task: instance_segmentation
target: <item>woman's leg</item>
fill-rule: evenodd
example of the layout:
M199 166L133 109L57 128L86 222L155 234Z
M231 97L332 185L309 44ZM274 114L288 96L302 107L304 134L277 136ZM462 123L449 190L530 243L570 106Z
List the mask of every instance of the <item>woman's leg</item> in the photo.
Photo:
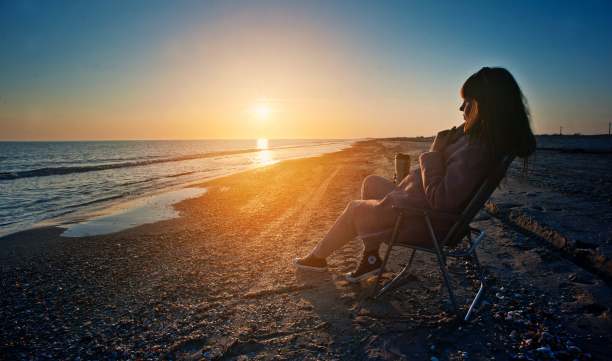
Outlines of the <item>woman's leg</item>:
M322 240L321 239L312 253L316 258L327 258L336 250L347 244L358 235L355 226L353 219L354 210L361 201L351 201L329 230ZM364 181L362 185L362 200L375 199L382 199L391 191L395 189L395 184L387 178L374 175L369 175ZM364 242L366 251L378 249L381 243L373 244Z
M361 201L351 201L326 234L319 242L316 247L312 252L313 255L318 258L326 258L332 254L336 250L347 244L357 236L357 232L353 220L354 210Z
M395 190L396 186L391 180L377 175L371 175L366 177L362 185L362 199L382 199L391 191ZM376 251L380 248L381 241L363 241L364 247L364 252L368 253Z
M396 185L392 181L386 178L380 176L374 175L370 175L364 179L362 186L361 195L361 200L376 199L381 200L390 192L396 189Z
M364 246L364 250L359 261L356 269L346 275L347 282L359 282L373 276L379 272L382 262L379 256L380 241L363 241ZM362 199L373 199L382 200L389 192L394 191L396 187L394 183L388 179L374 175L369 175L364 181L362 187Z

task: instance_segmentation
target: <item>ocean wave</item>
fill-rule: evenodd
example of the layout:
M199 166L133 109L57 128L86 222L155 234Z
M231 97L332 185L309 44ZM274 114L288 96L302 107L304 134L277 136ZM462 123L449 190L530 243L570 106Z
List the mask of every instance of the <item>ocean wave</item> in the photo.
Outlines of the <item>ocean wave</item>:
M143 166L161 163L184 161L214 157L224 157L239 154L261 152L261 151L287 149L294 148L307 148L338 143L335 140L330 142L302 145L282 147L276 147L268 149L251 149L224 151L196 154L176 157L172 158L150 159L145 160L116 163L103 164L86 166L75 166L53 167L22 171L0 173L0 180L14 180L24 178L72 174L130 167Z
M192 160L206 158L232 155L246 153L258 152L262 150L254 149L241 150L216 152L190 155L171 158L154 159L97 165L85 166L77 166L51 167L25 171L0 173L0 180L12 180L31 177L40 177L58 175L63 175L88 172L139 166L143 166L162 163Z
M109 201L118 199L123 198L131 194L131 192L124 192L124 193L117 195L98 199L78 204L70 205L66 206L67 209L76 208L94 204L103 202L107 202Z

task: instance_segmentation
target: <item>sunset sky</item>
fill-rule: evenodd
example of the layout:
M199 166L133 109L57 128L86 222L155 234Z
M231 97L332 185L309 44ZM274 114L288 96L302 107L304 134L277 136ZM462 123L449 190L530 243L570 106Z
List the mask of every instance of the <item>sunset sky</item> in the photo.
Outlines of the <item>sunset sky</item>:
M0 1L0 140L190 139L241 138L353 138L431 135L462 122L459 91L466 78L484 66L501 66L510 69L530 102L535 133L555 133L562 125L564 133L607 134L612 108L612 1L459 2L455 1Z

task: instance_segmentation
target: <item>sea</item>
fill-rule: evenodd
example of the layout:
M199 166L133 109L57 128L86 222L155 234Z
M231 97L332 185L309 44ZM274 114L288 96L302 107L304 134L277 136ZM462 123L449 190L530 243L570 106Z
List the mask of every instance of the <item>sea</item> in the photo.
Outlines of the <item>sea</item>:
M42 142L0 142L0 237L34 227L39 224L61 218L86 214L151 195L168 192L201 182L290 159L318 156L348 148L357 141L344 139L328 140L314 139L304 140L255 139L251 140L154 140L132 141L64 141Z

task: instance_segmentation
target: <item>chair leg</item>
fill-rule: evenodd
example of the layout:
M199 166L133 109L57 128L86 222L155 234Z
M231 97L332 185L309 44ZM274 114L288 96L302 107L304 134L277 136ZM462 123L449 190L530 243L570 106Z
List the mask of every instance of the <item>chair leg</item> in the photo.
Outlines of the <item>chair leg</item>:
M404 275L406 274L412 263L416 251L417 250L413 249L411 255L407 264L402 271L383 287L379 293L374 296L374 299L376 299L385 293L390 287L392 285Z
M464 319L467 322L471 316L472 313L477 303L485 288L485 282L484 273L480 263L475 249L473 252L473 255L479 272L481 283L480 288L471 305Z
M390 241L388 245L387 250L376 280L371 292L369 296L373 296L376 292L381 279L385 271L386 265L392 249L395 244L399 229L403 219L404 218L400 215L397 221Z
M377 276L377 278L374 285L372 289L371 295L374 295L376 292L381 279L385 271L387 262L391 252L393 244L392 245L393 242L388 245L386 253Z
M426 222L429 230L433 246L435 250L443 277L446 285L457 316L459 318L461 318L458 304L455 298L454 294L442 255L440 251L432 228L430 223L429 218L425 217Z
M438 248L436 248L437 253L441 271L442 271L443 277L446 285L449 292L449 294L457 316L459 318L461 318L460 310L453 291L450 281L450 279L445 266L441 258Z

